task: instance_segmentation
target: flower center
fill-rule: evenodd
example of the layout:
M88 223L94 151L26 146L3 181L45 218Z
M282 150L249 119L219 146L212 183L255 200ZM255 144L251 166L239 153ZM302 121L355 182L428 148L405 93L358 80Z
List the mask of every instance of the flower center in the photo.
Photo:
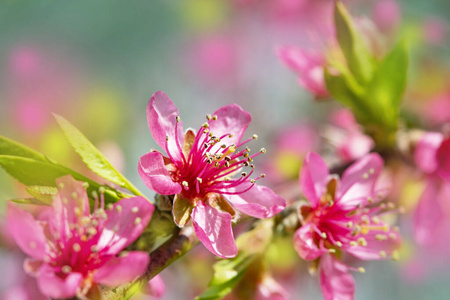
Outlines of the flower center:
M214 134L210 129L210 123L217 121L217 116L206 115L208 121L203 124L195 135L190 129L186 133L184 146L177 145L178 150L181 155L182 162L175 162L170 155L168 147L166 147L166 151L171 159L177 167L177 171L172 174L174 180L180 183L183 189L182 193L185 198L190 199L198 198L203 199L207 193L232 194L240 194L245 192L252 188L256 181L265 177L265 174L252 178L255 167L253 163L257 156L266 152L265 148L260 149L257 153L251 154L251 150L246 146L249 142L258 138L258 136L254 135L246 140L236 144L232 142L233 133L224 133L219 136ZM177 116L177 123L181 120ZM234 176L240 172L240 176Z

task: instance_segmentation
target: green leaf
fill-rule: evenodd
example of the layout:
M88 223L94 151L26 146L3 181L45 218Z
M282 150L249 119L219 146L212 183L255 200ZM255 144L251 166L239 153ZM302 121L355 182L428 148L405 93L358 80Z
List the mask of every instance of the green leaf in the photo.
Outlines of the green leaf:
M390 123L397 121L398 111L401 100L406 84L407 77L408 57L407 51L404 42L400 42L380 63L375 72L373 78L368 86L366 97L372 106L378 108L378 110L384 117L384 119Z
M247 255L240 253L235 258L226 260L222 260L216 263L213 267L214 271L214 275L209 285L208 289L203 292L203 293L194 299L198 300L210 300L221 299L231 292L236 285L242 278L246 272L247 268L253 260L255 256L253 255Z
M58 191L56 187L46 186L28 186L26 189L28 193L34 197L38 200L48 204L51 204L53 200L53 196L55 196L56 195Z
M90 169L100 176L110 181L128 189L136 195L142 195L123 175L118 172L100 152L80 131L64 118L58 115L54 114L57 121L71 145Z
M335 15L334 13L337 39L351 71L354 74L357 81L363 83L369 81L372 75L373 69L373 59L370 54L352 21L350 14L342 3L338 1L335 6Z
M35 160L33 159L22 157L6 155L0 155L0 166L13 177L26 185L50 186L55 187L56 186L55 179L66 175L72 175L74 179L86 182L89 184L88 193L97 192L101 185L74 171L60 165L49 162ZM120 198L115 192L108 189L106 189L104 194L106 203L111 203L117 202Z
M325 68L324 73L324 78L327 88L333 97L347 107L350 108L358 119L365 119L370 118L370 108L365 101L363 97L364 93L361 87L358 86L352 79L350 74L346 74L334 75L330 74L329 70Z
M17 199L13 199L9 200L15 203L22 204L40 205L41 206L50 206L51 203L44 202L34 198L21 198Z
M14 156L25 157L40 161L49 161L49 159L42 154L25 146L25 145L19 143L2 136L0 136L0 155L9 155Z

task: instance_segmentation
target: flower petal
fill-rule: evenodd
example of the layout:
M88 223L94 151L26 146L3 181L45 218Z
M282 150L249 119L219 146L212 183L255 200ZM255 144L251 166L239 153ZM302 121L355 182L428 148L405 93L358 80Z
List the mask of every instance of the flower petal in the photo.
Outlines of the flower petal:
M420 198L413 215L413 220L414 236L417 243L423 246L426 245L434 245L438 239L442 238L437 235L439 231L435 229L439 228L444 219L445 215L439 200L440 196L439 185L435 178L431 178L428 182L426 187ZM445 199L448 201L449 194Z
M110 259L107 263L97 270L94 277L94 281L101 284L108 286L113 287L120 285L126 282L131 281L138 276L144 273L149 263L150 259L148 253L140 251L134 251L127 253L127 255Z
M14 203L8 202L7 220L10 233L19 247L28 255L34 258L42 260L46 257L47 244L43 230L39 223L35 220L31 214L17 207Z
M347 266L346 266L330 255L325 255L321 258L320 265L320 282L323 295L325 300L353 300L354 298L355 285L354 280L348 270Z
M340 185L338 189L336 198L341 207L350 209L357 205L369 197L374 197L374 190L382 169L383 167L383 160L377 153L371 153L358 160L348 168L347 168L342 177Z
M147 283L143 288L143 293L150 295L153 297L159 298L163 296L165 292L165 286L164 282L159 274L158 274Z
M322 158L317 154L313 152L307 153L307 155L303 163L303 165L300 171L300 185L303 193L307 199L312 205L314 207L318 205L320 198L324 195L329 178L329 172L328 168Z
M135 197L131 198L125 198L114 204L113 208L106 210L107 218L104 224L104 228L99 239L98 244L99 251L103 250L112 255L116 254L136 240L148 224L154 210L154 206L149 201L142 197Z
M181 159L182 152L178 150L177 141L181 147L184 143L183 126L182 121L177 122L177 118L179 113L177 108L169 97L163 91L158 91L152 95L147 106L147 119L150 130L153 137L156 142L162 149L166 150L166 143L168 144L168 148L171 156L179 162ZM168 142L166 139L168 136Z
M380 230L378 231L371 231L363 237L367 243L367 246L356 245L354 246L345 247L345 251L363 260L385 260L393 258L393 251L399 248L401 244L402 240L400 234L392 230L386 231ZM385 238L379 240L378 236L384 236ZM378 226L375 224L370 224L370 226Z
M192 214L192 218L195 232L199 239L208 250L214 254L223 258L230 258L235 257L238 251L234 239L233 232L231 226L231 216L229 213L221 212L216 209L209 206L206 206L200 201L194 209Z
M446 138L441 144L437 152L437 159L439 167L439 169L438 174L442 177L448 179L450 179L450 138Z
M431 173L437 170L438 168L437 152L443 140L443 136L441 133L433 132L425 133L418 143L415 150L414 154L414 158L417 165L422 171L427 173Z
M320 52L314 52L295 47L284 46L277 49L277 54L282 63L297 74L299 76L298 81L302 87L319 97L324 97L329 94L325 85L323 67L325 60L323 56Z
M45 264L40 270L40 273L37 279L37 281L39 288L43 294L50 297L50 298L61 299L74 297L83 279L82 274L74 272L67 275L65 279L61 278L56 275L51 267Z
M251 121L251 115L236 104L231 105L223 106L213 113L217 116L217 120L209 120L209 129L216 137L220 138L225 135L232 135L232 137L227 137L222 140L229 145L234 144L238 144L242 138L243 135L248 126Z
M66 222L66 224L77 224L79 219L84 216L89 216L90 212L89 201L86 190L83 186L83 182L75 180L71 175L67 175L57 179L56 180L58 188L58 193L54 199L52 205L54 209L55 217L55 222ZM60 226L57 228L64 228L64 226Z
M254 184L254 186L247 191L241 194L233 195L224 195L233 205L236 208L240 211L250 216L257 218L269 218L277 214L283 210L286 205L286 201L282 197L277 195L274 191L267 187Z
M316 259L328 251L319 249L314 241L311 227L311 223L307 223L296 231L293 238L294 240L294 247L298 253L300 257L306 260L310 261Z
M162 195L169 195L176 194L181 192L181 185L173 181L168 170L166 168L164 164L164 159L161 153L154 151L146 154L140 157L139 162L138 168L138 172L142 180L147 187L152 190Z

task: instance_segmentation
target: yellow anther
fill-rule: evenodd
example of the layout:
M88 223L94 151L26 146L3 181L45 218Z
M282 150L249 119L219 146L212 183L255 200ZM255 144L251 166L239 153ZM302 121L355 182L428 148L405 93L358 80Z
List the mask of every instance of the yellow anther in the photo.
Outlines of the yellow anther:
M142 218L139 217L135 218L134 224L136 225L140 224L142 220L140 219Z
M179 122L180 121L180 117L178 116L176 116L176 122Z
M133 212L131 213L136 213L140 210L139 209L138 207L133 207L131 211Z
M207 120L211 120L212 118L211 114L207 114L206 117Z
M74 243L72 247L74 252L79 252L81 251L81 247L78 243Z
M392 253L392 258L394 261L398 261L399 259L399 252L396 250L395 249Z
M182 185L186 187L188 187L188 182L186 181L182 181Z
M258 135L254 134L253 134L252 138L255 140L259 139L258 138Z
M386 252L382 250L379 252L380 257L385 258L386 256Z
M368 179L369 175L370 174L364 173L362 176L363 179Z
M365 273L366 272L364 268L363 267L359 267L358 270L360 273Z

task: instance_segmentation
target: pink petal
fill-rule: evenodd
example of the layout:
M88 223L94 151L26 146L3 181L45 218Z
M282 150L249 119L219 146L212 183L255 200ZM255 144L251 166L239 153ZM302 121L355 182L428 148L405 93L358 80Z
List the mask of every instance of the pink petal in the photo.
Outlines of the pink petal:
M323 295L325 300L354 300L355 285L354 280L348 270L347 266L346 266L330 255L325 255L321 258L320 265L320 282Z
M43 294L50 297L50 298L61 299L74 297L83 279L82 274L74 272L67 275L65 279L56 276L52 268L47 265L43 265L40 271L40 274L37 281L39 288Z
M104 225L104 228L99 239L98 244L99 250L104 249L109 254L116 254L136 240L148 224L154 210L154 206L149 201L142 197L135 197L131 198L125 198L114 204L113 208L106 210L107 218Z
M209 129L216 137L220 138L225 135L233 135L231 138L229 137L224 138L223 141L230 145L233 144L238 144L242 138L243 135L248 126L251 121L251 115L236 104L231 105L223 106L213 113L217 116L217 120L209 120Z
M434 245L438 239L444 238L437 235L438 231L436 229L440 227L445 217L442 207L439 202L441 195L439 189L439 184L435 178L431 178L428 182L426 187L420 198L413 215L413 220L414 236L418 244L423 245ZM448 200L450 195L442 195Z
M446 138L441 144L437 152L437 159L439 166L439 172L438 170L439 175L445 178L450 179L450 138Z
M12 236L19 247L28 255L39 260L43 260L46 256L47 244L43 230L39 223L35 220L31 214L17 207L14 203L8 202L7 220L9 229Z
M358 131L354 131L356 132L351 132L343 139L341 144L337 147L337 151L340 158L345 162L350 162L360 158L369 153L374 146L374 141L368 136Z
M314 241L311 227L311 223L307 223L296 231L293 238L294 240L294 247L298 253L300 257L306 260L310 261L316 259L321 256L325 253L327 253L327 251L319 249Z
M158 91L152 95L147 106L147 119L150 130L153 137L156 142L162 149L166 149L166 143L168 144L168 148L171 156L179 162L182 154L178 149L177 142L178 142L180 146L184 144L183 124L181 120L177 123L176 118L179 114L178 110L170 98L162 91ZM168 141L166 141L166 137L168 137Z
M181 185L173 181L168 170L166 168L164 164L164 159L161 153L154 151L146 154L140 157L139 162L138 168L138 172L142 180L147 187L156 192L162 195L170 195L177 194L181 192Z
M317 206L321 197L322 197L326 190L326 186L328 182L329 178L329 172L328 168L322 158L318 154L311 152L307 154L300 171L300 185L303 193L307 200L311 203L313 207Z
M276 281L271 277L267 275L265 275L261 283L258 284L256 293L255 298L255 300L285 300L290 299L289 295L285 289Z
M158 274L147 283L143 288L143 293L150 295L153 297L159 298L163 296L165 292L165 286L164 282L159 274Z
M401 237L399 233L392 230L387 231L378 231L371 231L367 234L361 236L367 241L367 246L359 246L361 245L346 247L345 251L363 260L375 260L392 259L392 252L400 247L402 241ZM379 234L386 236L386 240L379 240L375 237ZM376 224L372 224L372 226L376 226ZM395 239L391 238L395 236Z
M238 250L234 240L233 232L231 226L231 216L229 213L221 212L209 206L206 206L200 201L193 211L192 216L193 223L196 235L207 249L214 254L223 258L231 258L236 256Z
M53 202L52 205L54 209L55 217L57 222L62 222L63 219L68 224L77 224L79 219L84 216L89 216L90 214L89 200L87 196L86 190L83 186L83 182L77 181L70 175L67 175L55 180L58 186L58 193ZM79 211L79 214L75 213L75 211ZM62 228L63 226L58 227Z
M224 195L233 205L236 208L240 211L250 216L257 218L269 218L277 214L283 210L286 205L286 201L282 197L277 195L274 191L267 187L258 185L255 184L250 190L241 194L235 195Z
M414 158L417 165L422 171L427 173L431 173L437 170L438 166L438 162L436 157L438 149L443 141L443 135L440 133L433 132L425 133L417 145L414 154Z
M116 257L110 259L107 263L97 270L94 277L94 281L104 285L113 287L118 286L126 282L131 281L140 275L142 275L146 269L149 263L150 259L148 253L139 251L131 251L133 252L128 252L126 256Z
M304 49L286 46L277 48L277 54L282 63L284 64L299 76L298 81L300 85L317 96L324 97L329 94L325 86L323 68L325 60L322 54L318 52L309 51Z
M399 5L396 1L390 0L381 0L376 3L373 9L373 21L382 32L390 32L394 31L397 27L400 21L401 17L401 13Z
M360 159L349 167L344 173L341 180L341 183L338 189L336 198L341 207L350 209L360 203L368 197L374 197L374 190L383 166L383 160L377 153L371 153Z

